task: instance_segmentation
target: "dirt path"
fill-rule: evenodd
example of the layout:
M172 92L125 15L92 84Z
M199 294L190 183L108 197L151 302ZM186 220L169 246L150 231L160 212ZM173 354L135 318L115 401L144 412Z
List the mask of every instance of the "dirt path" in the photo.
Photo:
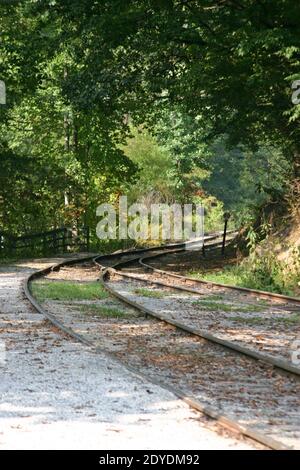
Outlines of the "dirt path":
M57 449L61 448L90 449L163 449L241 449L252 448L252 444L228 435L218 426L187 406L168 392L141 380L105 356L96 354L90 349L64 336L34 311L23 295L22 282L31 271L59 261L51 259L0 267L0 345L5 351L0 354L0 449Z

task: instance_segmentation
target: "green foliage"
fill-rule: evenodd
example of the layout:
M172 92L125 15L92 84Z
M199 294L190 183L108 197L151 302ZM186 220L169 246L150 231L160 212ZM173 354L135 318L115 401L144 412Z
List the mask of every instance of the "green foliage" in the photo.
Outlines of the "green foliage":
M0 45L1 79L5 79L7 91L7 105L0 108L0 172L1 176L0 197L0 229L16 234L20 234L54 228L64 225L75 226L96 225L95 214L96 206L118 191L129 182L135 170L134 166L117 147L126 128L113 111L108 115L105 110L76 108L67 95L67 76L81 67L73 54L77 40L70 42L61 41L61 36L68 28L59 14L49 20L49 12L36 9L34 2L26 1L13 6L0 5L2 38Z
M155 138L145 129L132 128L131 135L123 149L126 156L135 163L138 169L137 179L136 183L130 186L130 190L128 196L131 203L138 201L147 203L162 202L168 202L174 198L174 188L175 184L173 174L173 163L172 156L166 149L159 145Z
M154 104L158 111L165 102L181 106L191 115L197 116L203 129L210 125L214 136L226 133L232 143L257 145L257 141L266 141L280 146L293 154L298 149L299 131L297 124L298 108L291 103L290 81L299 77L299 15L297 3L293 0L274 0L271 7L267 0L250 0L239 2L222 2L214 5L202 0L163 2L148 0L136 2L105 1L101 2L88 0L74 1L57 0L50 4L31 5L32 10L42 12L42 18L47 17L49 24L61 17L68 26L60 36L77 46L73 51L82 67L73 69L67 81L69 95L78 106L85 99L89 105L103 106L104 97L111 109L117 108L129 111L143 122ZM84 76L84 94L74 90L74 85ZM83 41L78 41L79 30Z
M287 183L291 176L292 171L291 164L284 156L278 148L261 146L257 151L252 151L239 146L234 149L229 149L226 147L228 140L226 136L220 136L211 146L211 153L208 163L211 169L210 175L204 183L204 189L215 197L223 202L225 210L229 210L233 213L236 220L239 225L251 222L257 218L258 208L272 203L283 198L287 190Z
M227 149L227 136L219 136L211 145L206 142L204 132L195 119L189 118L178 111L166 109L160 116L154 127L154 136L146 129L132 128L132 134L124 148L125 153L139 168L136 184L130 186L129 195L131 201L156 202L187 202L202 203L206 209L205 227L207 231L219 230L224 227L223 212L228 209L233 215L230 221L230 228L255 221L259 208L283 197L287 189L287 185L291 172L291 166L278 149L263 147L254 152L240 146L233 149ZM262 227L260 231L260 239L263 233ZM253 231L253 236L259 237Z
M274 254L258 255L254 253L243 261L240 265L229 266L219 271L207 272L194 272L190 273L191 276L197 278L219 283L273 292L281 294L293 295L299 284L300 276L300 251L298 247L293 253L288 262L279 261Z
M2 2L0 8L0 71L7 88L7 106L0 106L0 229L19 234L67 225L96 227L95 208L101 202L116 202L121 193L129 194L132 200L144 198L145 202L203 202L206 207L206 230L221 228L223 209L234 212L230 224L253 223L260 207L289 199L290 183L299 179L299 107L291 103L291 81L299 78L299 11L295 0L274 0L271 7L267 0L245 0L212 4L206 0L179 1L61 0L39 2L26 0L22 2ZM256 243L255 234L248 233L251 247ZM293 192L294 199L299 200L298 190ZM98 242L92 232L92 243Z
M174 190L176 199L181 202L191 202L198 196L204 197L203 185L203 181L209 177L211 166L209 161L210 153L209 147L205 141L205 133L201 126L199 126L198 120L180 111L178 107L174 109L168 107L160 113L159 118L155 124L154 131L158 141L168 151L172 158L173 164L173 170Z

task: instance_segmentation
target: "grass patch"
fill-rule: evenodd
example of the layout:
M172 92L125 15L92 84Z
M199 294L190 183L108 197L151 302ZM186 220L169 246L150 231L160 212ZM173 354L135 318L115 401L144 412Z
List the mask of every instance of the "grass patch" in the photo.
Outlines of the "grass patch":
M98 305L80 305L79 308L81 311L87 314L90 314L102 316L109 318L123 318L129 314L126 311L119 309L115 307L110 307Z
M152 290L144 288L137 288L134 290L134 294L135 293L142 296L152 298L163 298L166 294L167 293L157 290Z
M33 282L31 285L32 294L40 301L51 300L90 300L103 299L108 297L108 294L100 283L96 282L85 283L63 282L49 281L43 280L45 281Z
M279 321L289 325L296 324L300 323L300 314L294 314L289 317L286 318L282 317L275 320L278 321Z
M241 323L248 324L262 324L266 322L266 319L261 317L255 317L247 318L238 316L234 316L232 317L228 317L228 320ZM288 325L293 325L299 323L300 323L300 316L299 314L295 314L288 317L282 317L272 318L271 320L276 322L281 323Z
M216 301L223 300L224 296L221 294L214 294L210 295L201 297L201 301Z
M256 302L257 300L257 305L260 305L266 307L271 306L272 304L271 300L261 299L257 299Z
M239 316L233 316L226 318L230 321L237 322L245 324L252 324L257 325L265 323L265 319L264 319L261 317L255 317L247 318Z
M194 305L198 306L206 310L213 310L227 312L231 312L233 308L231 305L223 303L211 301L201 300L197 301L194 301L193 304Z
M226 267L222 270L218 271L206 272L191 272L187 275L196 279L201 279L201 280L214 282L227 285L231 285L242 286L241 274L238 272L238 268L235 266L229 266L231 267Z
M205 300L201 300L193 302L193 305L196 305L206 310L210 310L226 312L238 312L243 313L256 312L260 312L264 310L264 306L260 305L256 305L248 304L244 307L240 306L239 307L235 306L225 303L218 302Z
M260 311L264 309L261 307L266 307L270 306L270 301L265 299L252 299L257 303L253 304L249 304L249 309L247 310L256 311ZM201 301L217 301L222 300L224 299L224 295L220 294L212 294L214 295L205 296L201 297Z

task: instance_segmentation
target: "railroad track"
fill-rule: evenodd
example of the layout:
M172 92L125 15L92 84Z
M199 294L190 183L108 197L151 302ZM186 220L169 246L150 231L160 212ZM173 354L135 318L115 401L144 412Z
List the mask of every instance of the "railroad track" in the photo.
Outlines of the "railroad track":
M152 284L193 294L206 299L203 304L199 300L199 309L209 307L211 299L234 292L235 301L239 301L242 305L235 310L254 311L272 310L274 316L274 310L281 315L285 312L290 312L300 314L300 299L288 296L262 291L233 286L207 281L200 280L156 268L149 264L149 260L157 259L167 254L159 252L151 255L121 259L106 269L98 262L99 258L95 259L103 273L101 278L103 282L110 277L115 276L147 284ZM285 356L289 355L288 344L277 345L276 356L272 355L272 351L257 351L255 345L251 348L243 346L239 341L229 341L217 335L213 335L203 328L203 318L198 315L194 316L191 312L184 316L184 321L182 321L183 316L181 310L176 320L172 320L170 316L160 315L140 305L146 314L152 314L162 320L166 320L175 326L186 330L201 337L211 340L236 351L262 361L284 371L300 375L300 368L282 355L284 350ZM111 294L118 295L120 299L135 307L135 302L111 289ZM257 299L268 299L271 303L264 305L257 303ZM212 248L217 248L219 244L212 244ZM137 263L141 268L137 275ZM131 269L126 270L127 265L131 265ZM216 301L214 307L220 306ZM132 269L136 271L132 275ZM232 305L228 304L229 310ZM193 305L190 309L195 310ZM225 309L228 305L224 303ZM173 312L176 313L176 307Z
M57 326L86 344L112 355L130 370L143 377L170 390L194 408L206 414L232 430L249 437L273 449L300 448L299 423L299 370L287 362L241 347L232 341L227 341L189 324L188 315L183 322L166 313L169 301L175 305L173 312L179 310L178 305L186 300L182 297L198 298L206 294L207 290L200 292L199 286L205 284L156 268L148 263L162 256L176 256L184 251L184 246L170 246L96 257L94 261L101 270L101 283L111 294L135 309L136 316L131 311L123 322L102 322L97 319L90 321L87 328L80 314L69 317L64 314L51 313L40 306L30 293L29 282L33 279L50 273L50 269L31 275L25 286L26 294L35 307ZM55 265L54 270L65 269L78 264L78 259ZM218 245L215 235L208 240L207 250L214 250ZM154 296L149 298L139 294L145 285ZM206 287L229 289L209 282ZM164 303L164 307L160 309L158 305ZM289 299L296 306L297 301ZM88 258L81 263L92 261ZM145 305L145 300L152 305ZM249 295L255 295L252 290Z

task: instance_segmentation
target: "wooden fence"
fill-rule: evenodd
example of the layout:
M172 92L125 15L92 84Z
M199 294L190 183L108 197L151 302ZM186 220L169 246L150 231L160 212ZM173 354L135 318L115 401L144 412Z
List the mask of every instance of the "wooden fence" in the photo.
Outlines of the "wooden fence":
M7 256L18 256L27 254L42 255L55 254L76 251L89 251L90 245L90 236L89 227L85 227L75 230L65 227L49 231L25 235L17 237L0 231L0 257Z

